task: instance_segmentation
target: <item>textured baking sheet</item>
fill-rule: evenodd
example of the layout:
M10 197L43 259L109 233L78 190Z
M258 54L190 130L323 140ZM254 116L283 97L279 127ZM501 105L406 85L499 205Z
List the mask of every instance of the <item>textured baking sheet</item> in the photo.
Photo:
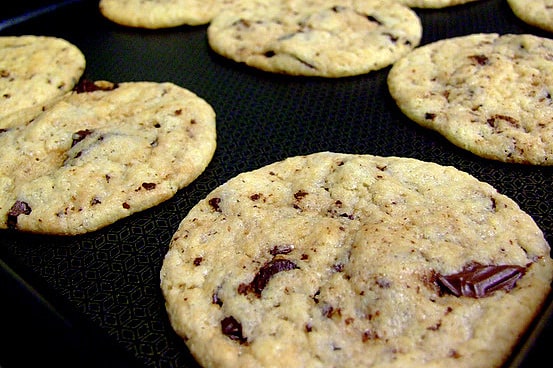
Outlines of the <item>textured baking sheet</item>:
M90 234L73 237L40 236L0 231L0 260L47 299L54 311L86 333L88 329L112 342L139 365L151 367L197 367L182 342L176 337L168 323L159 286L159 271L172 234L192 206L214 188L241 172L254 169L289 156L325 151L405 156L457 167L492 185L513 199L532 216L544 232L549 243L553 243L553 169L507 164L481 159L455 147L439 135L416 125L402 115L388 93L386 84L387 68L361 76L339 79L302 78L264 73L224 59L210 51L206 38L206 27L180 27L156 31L125 28L109 22L99 14L96 1L75 0L21 17L15 17L0 23L0 35L40 34L65 38L83 51L87 59L86 78L117 81L170 81L189 89L208 101L217 113L218 147L211 164L196 181L167 202ZM479 32L515 33L531 33L547 37L552 36L517 20L504 0L482 0L474 3L438 10L417 10L424 27L422 44L445 38ZM546 310L524 338L508 366L531 367L551 338L550 310Z

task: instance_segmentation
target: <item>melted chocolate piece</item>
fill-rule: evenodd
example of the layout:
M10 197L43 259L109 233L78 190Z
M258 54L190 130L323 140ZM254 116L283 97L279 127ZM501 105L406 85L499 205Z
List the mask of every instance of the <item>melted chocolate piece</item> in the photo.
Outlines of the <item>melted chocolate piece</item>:
M443 291L450 293L456 296L464 296L476 298L481 298L491 295L494 291L501 290L509 291L514 288L516 282L525 272L525 268L517 265L492 265L470 264L463 268L461 272L449 275L438 275L437 278L438 283Z
M237 321L234 317L230 316L221 320L221 325L222 333L227 336L232 340L239 341L237 342L243 343L248 340L243 336L242 331L242 327L241 323Z
M253 280L249 286L254 293L259 296L270 280L277 272L287 271L299 268L295 263L289 260L285 259L273 259L262 266Z
M29 215L32 211L31 207L25 202L17 200L7 213L7 226L11 229L15 229L17 224L17 219L20 214Z

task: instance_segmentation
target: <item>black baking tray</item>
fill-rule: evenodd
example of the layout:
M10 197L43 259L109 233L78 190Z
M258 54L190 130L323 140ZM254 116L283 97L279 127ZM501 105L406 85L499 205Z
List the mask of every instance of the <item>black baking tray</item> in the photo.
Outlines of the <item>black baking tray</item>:
M454 146L441 136L410 121L399 111L388 92L386 82L389 67L365 75L336 79L295 77L265 73L220 57L210 50L206 38L206 26L187 26L157 30L133 29L117 25L100 16L97 0L39 1L23 0L9 11L0 9L0 35L34 34L62 37L80 48L88 61L84 77L95 80L172 82L193 91L212 105L217 114L218 145L213 160L199 178L168 201L95 232L79 236L59 237L0 231L0 365L4 368L29 366L31 360L56 366L107 367L198 367L181 340L175 335L168 321L159 285L159 271L172 235L188 211L214 188L241 172L248 171L287 157L325 151L403 156L454 166L492 185L515 201L534 218L549 243L553 245L553 167L535 167L485 160ZM545 37L552 35L525 24L514 16L504 0L481 0L472 3L436 10L416 10L423 23L422 45L445 38L479 32L530 33ZM533 367L550 357L549 346L553 341L551 295L544 308L507 363L505 367Z

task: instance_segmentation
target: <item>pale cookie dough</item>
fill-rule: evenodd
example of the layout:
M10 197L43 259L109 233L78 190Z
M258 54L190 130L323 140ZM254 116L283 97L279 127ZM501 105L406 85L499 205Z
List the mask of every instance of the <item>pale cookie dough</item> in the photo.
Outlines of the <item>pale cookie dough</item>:
M405 115L422 126L436 130L457 146L485 158L511 163L538 165L553 165L553 101L551 95L553 87L553 40L530 35L473 34L439 41L420 47L393 65L388 76L389 91Z
M394 2L390 3L372 0L312 0L308 1L292 0L279 1L263 0L253 0L239 3L214 17L207 29L208 41L211 48L220 55L233 60L264 71L294 75L329 77L341 77L362 74L388 66L418 45L422 35L422 27L419 17L409 8Z
M132 214L154 206L168 199L199 176L208 165L216 147L215 112L208 103L188 90L169 83L138 82L115 84L107 82L78 84L78 90L44 111L26 125L0 131L0 227L28 232L61 235L71 235L94 231Z
M161 286L171 324L200 364L207 367L500 367L539 309L550 289L553 269L549 246L532 218L521 210L516 203L490 186L459 170L413 159L322 152L287 159L235 177L214 190L190 210L173 236L160 273Z
M99 7L101 14L106 18L121 25L131 27L152 29L169 28L184 25L196 26L206 24L219 12L223 10L225 6L231 4L237 0L100 0Z
M553 33L553 0L506 0L515 15L523 21L531 25Z
M20 124L23 116L32 116L36 114L43 108L72 89L83 74L86 62L83 53L74 45L63 39L44 36L26 35L22 36L6 36L0 37L0 129Z
M433 8L435 9L449 7L468 3L477 1L481 0L394 0L407 6L415 8Z

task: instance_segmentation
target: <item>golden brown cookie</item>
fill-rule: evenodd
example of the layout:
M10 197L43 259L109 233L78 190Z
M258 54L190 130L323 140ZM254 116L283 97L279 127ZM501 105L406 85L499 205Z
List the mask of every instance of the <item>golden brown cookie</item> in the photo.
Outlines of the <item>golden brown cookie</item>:
M419 44L422 34L422 27L419 18L414 11L403 5L372 0L312 0L308 1L290 0L276 2L269 0L252 0L239 3L214 17L207 30L209 45L216 52L230 59L264 71L294 75L329 77L333 78L363 74L386 67L410 51Z
M420 125L437 131L454 144L481 157L505 162L538 165L553 165L553 101L551 95L553 88L553 40L532 35L473 34L438 41L418 48L394 64L388 76L388 84L391 95L405 115Z
M161 286L171 324L200 364L207 367L500 367L539 310L550 289L553 271L550 249L537 225L517 204L488 185L457 169L414 159L320 152L306 156L293 157L234 177L211 192L186 215L172 239L161 269Z
M44 107L72 89L83 74L86 62L83 54L76 46L63 39L44 36L26 35L22 36L6 36L0 37L0 129L16 125L39 112Z
M61 235L70 235L94 231L132 214L154 206L168 199L199 176L208 165L216 147L215 113L208 103L188 90L170 83L134 82L115 84L107 82L81 83L77 91L62 99L24 126L0 131L0 160L3 164L0 168L0 228L9 228L21 231Z

